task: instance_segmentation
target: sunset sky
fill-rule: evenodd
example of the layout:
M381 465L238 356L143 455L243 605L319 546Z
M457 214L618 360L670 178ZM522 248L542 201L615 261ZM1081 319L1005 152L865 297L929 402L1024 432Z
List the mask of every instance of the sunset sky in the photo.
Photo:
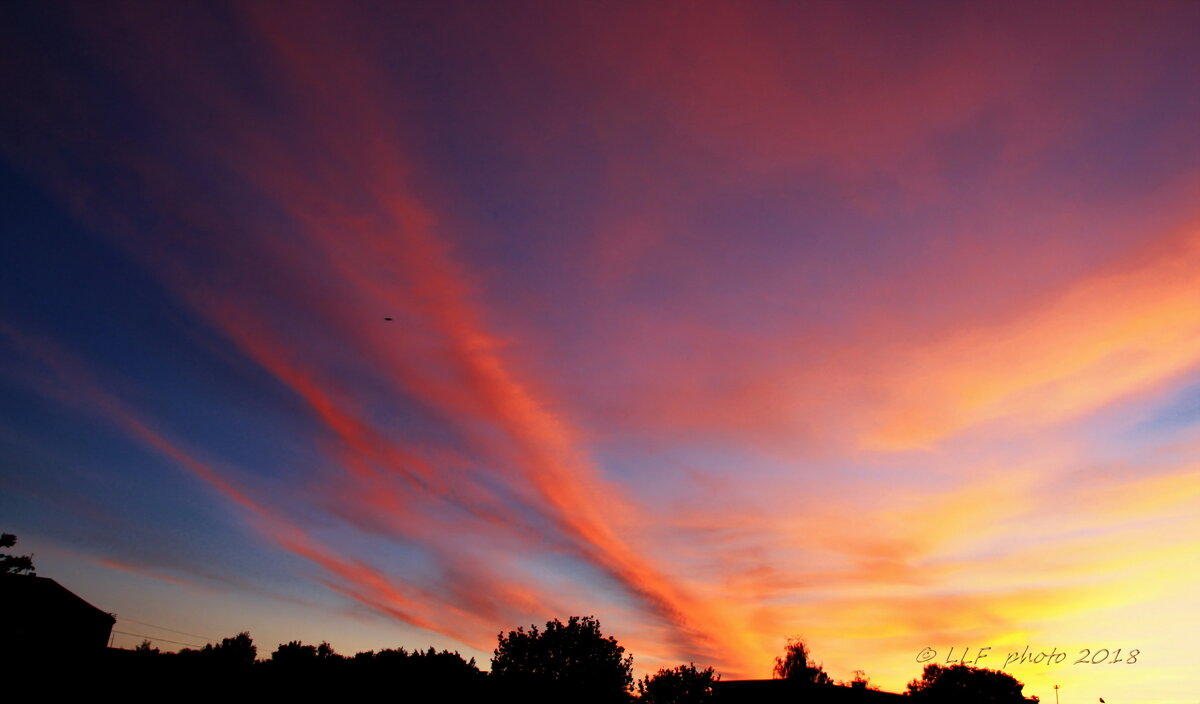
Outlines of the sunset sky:
M339 652L436 645L488 662L501 629L591 614L633 654L637 674L688 662L714 666L726 678L767 677L788 636L802 636L835 680L862 668L879 687L898 692L922 671L918 651L992 647L980 666L1000 667L1009 650L1067 651L1064 663L1006 667L1044 702L1086 702L1197 703L1200 585L1200 3L1193 2L503 2L5 2L0 19L0 528L48 575L118 618L115 646L132 647L150 634L167 650L249 630L264 657L284 640L329 641ZM1098 664L1074 664L1083 650L1107 652Z

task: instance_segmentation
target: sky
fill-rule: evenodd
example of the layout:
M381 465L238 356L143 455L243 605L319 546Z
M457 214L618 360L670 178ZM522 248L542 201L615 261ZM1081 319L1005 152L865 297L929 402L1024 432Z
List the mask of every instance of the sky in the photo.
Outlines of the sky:
M264 657L281 641L329 642L341 653L400 646L456 649L486 667L500 631L590 614L632 654L638 675L691 661L733 678L768 677L788 637L801 637L835 680L863 669L875 685L898 692L931 661L1004 667L1044 701L1080 701L1194 703L1200 547L1200 11L1198 3L463 2L5 3L0 26L0 527L51 577L118 618L114 645L130 648L149 635L166 650L250 631Z

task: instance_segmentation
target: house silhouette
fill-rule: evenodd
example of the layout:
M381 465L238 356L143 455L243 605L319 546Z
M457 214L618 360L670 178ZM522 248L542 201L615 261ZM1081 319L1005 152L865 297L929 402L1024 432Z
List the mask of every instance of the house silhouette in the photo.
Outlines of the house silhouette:
M84 600L52 579L42 577L0 573L0 654L24 660L40 656L63 657L83 657L104 653L116 618Z

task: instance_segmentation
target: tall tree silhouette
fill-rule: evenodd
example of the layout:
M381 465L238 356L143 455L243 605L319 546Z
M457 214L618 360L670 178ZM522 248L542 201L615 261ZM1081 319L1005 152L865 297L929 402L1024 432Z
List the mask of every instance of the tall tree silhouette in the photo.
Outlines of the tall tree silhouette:
M546 623L545 631L532 625L528 631L522 627L499 636L492 662L492 676L509 693L519 692L537 700L561 699L573 701L604 702L628 701L632 681L632 656L625 656L623 647L613 638L602 636L599 622L593 618L572 616L565 625L557 619Z
M811 659L807 646L801 639L794 637L788 639L783 656L775 659L774 675L776 679L782 679L809 682L820 684L828 684L832 681L821 665Z

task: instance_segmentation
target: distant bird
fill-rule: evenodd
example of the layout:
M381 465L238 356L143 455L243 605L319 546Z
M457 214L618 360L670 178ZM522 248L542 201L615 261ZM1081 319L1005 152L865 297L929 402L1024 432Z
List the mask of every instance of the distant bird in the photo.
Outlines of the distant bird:
M391 321L394 319L390 317L385 317L384 320L387 321Z

